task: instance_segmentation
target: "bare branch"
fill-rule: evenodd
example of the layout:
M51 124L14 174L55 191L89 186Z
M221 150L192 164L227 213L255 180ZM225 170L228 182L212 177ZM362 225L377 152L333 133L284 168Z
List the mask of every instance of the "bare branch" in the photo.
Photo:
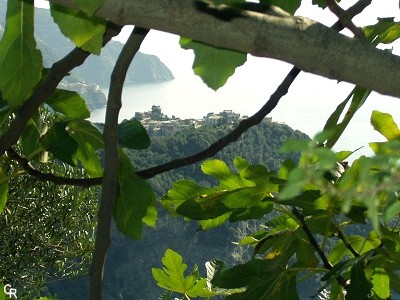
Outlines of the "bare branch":
M90 187L96 185L100 185L102 182L102 178L70 178L57 176L51 173L44 173L34 168L29 161L25 158L20 156L14 149L11 148L7 150L7 153L11 159L15 160L26 172L28 174L42 181L47 181L52 182L58 185L71 185L83 187Z
M365 40L365 36L361 29L359 28L354 24L349 16L346 11L341 8L336 2L335 0L327 0L327 3L330 10L339 18L339 22L345 27L349 29L354 35L356 37L360 39Z
M220 139L204 150L193 155L171 161L170 162L137 172L137 174L143 178L147 179L159 174L185 166L193 164L210 157L216 154L231 143L236 141L243 133L253 126L258 124L275 108L282 96L283 96L287 93L290 86L300 72L300 70L294 67L288 74L269 99L259 111L252 116L240 122L238 126L228 134Z
M238 127L237 127L231 132L214 143L206 149L193 155L179 159L174 160L167 163L144 170L138 171L137 174L143 178L147 179L155 176L161 173L192 164L213 156L230 144L235 141L246 131L250 128L260 123L275 107L278 103L281 97L283 97L287 92L290 86L301 70L295 67L287 74L285 78L263 107L255 114L249 118L240 122ZM360 0L346 11L347 16L351 18L360 13L371 3L371 0ZM339 21L332 26L335 31L340 31L344 29L343 25Z
M120 25L132 24L145 28L156 29L176 34L218 47L230 49L263 57L274 58L288 62L305 71L341 81L350 82L360 86L374 90L384 94L400 97L400 57L376 48L364 41L347 37L338 33L319 23L304 17L296 16L277 16L276 13L267 14L251 11L244 11L240 17L233 18L227 21L205 12L199 11L195 4L197 0L170 0L166 1L154 0L137 0L133 1L117 0L105 0L102 7L96 12L97 16L110 20ZM49 0L53 2L68 7L77 7L74 0Z
M123 84L124 83L127 71L132 60L139 50L141 44L148 32L147 29L135 27L131 35L121 51L111 76L111 81L106 112L106 117L104 131L103 133L105 146L105 167L103 179L102 193L99 210L97 231L95 247L90 274L91 278L90 299L95 300L101 299L102 291L103 271L106 254L110 243L110 230L113 208L117 195L118 186L119 182L118 177L119 172L118 133L118 117L120 109L122 105L121 101Z
M310 243L314 249L316 251L322 262L324 267L329 270L333 267L326 256L324 251L321 248L312 233L305 221L303 214L295 207L292 207L292 212L294 216L298 219L301 225L303 230L307 236L308 239ZM340 275L339 274L336 278L336 279L339 284L345 288L347 287L347 284L345 279Z

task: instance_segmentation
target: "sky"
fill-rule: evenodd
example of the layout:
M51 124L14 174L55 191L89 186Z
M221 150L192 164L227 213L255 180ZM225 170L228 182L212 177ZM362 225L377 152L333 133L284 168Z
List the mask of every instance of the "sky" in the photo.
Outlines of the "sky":
M276 109L271 114L274 120L281 121L312 136L322 129L326 120L340 102L344 100L353 87L352 85L331 80L318 76L302 72L290 89L288 95L283 98ZM236 70L235 74L229 79L226 85L217 91L217 95L222 95L229 89L241 88L250 91L263 90L265 97L259 100L249 101L245 98L247 108L252 111L257 111L273 92L292 66L286 63L270 59L254 57L248 54L247 62ZM343 136L342 142L338 147L346 147L350 150L363 146L367 148L367 142L382 140L369 124L369 117L373 109L392 113L396 121L400 124L400 100L373 92L364 106L356 116ZM151 30L141 46L141 52L158 56L171 70L176 78L193 76L192 65L194 56L191 50L182 50L179 45L179 37L172 34ZM395 21L400 21L400 12L398 0L372 0L372 4L361 14L353 19L354 23L360 27L377 23L377 17L395 17ZM338 18L327 9L323 10L312 4L312 0L303 0L302 5L296 14L315 20L328 26L332 25ZM126 26L116 39L122 42L126 40L133 26ZM391 48L394 54L400 55L400 42L390 45L385 45L384 48ZM215 100L204 99L203 106L209 107L209 111L214 111ZM345 9L354 4L357 0L341 0L340 6ZM46 1L34 1L39 6L47 5ZM350 31L344 31L344 34L351 35ZM354 135L359 138L355 143Z

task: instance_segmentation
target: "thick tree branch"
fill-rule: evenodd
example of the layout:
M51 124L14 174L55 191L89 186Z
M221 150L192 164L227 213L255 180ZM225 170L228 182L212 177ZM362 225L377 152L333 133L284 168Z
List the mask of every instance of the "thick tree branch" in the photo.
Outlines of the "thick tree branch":
M294 66L263 107L255 114L249 118L240 122L238 127L227 135L223 137L206 149L193 155L183 158L174 160L167 163L144 170L138 171L137 174L143 178L147 179L167 171L192 164L213 156L230 144L235 141L246 131L250 128L260 123L264 117L265 117L273 110L280 100L287 92L290 86L301 70L295 67ZM371 2L371 0L360 0L346 11L348 17L352 18L363 11ZM344 27L340 22L336 22L331 28L336 31L340 31L344 29Z
M0 155L4 153L8 149L9 149L17 142L30 118L36 113L40 105L44 103L47 98L51 96L54 91L63 78L73 69L78 66L81 65L90 54L78 48L75 48L61 60L53 64L46 76L39 84L31 96L16 115L9 128L0 138ZM111 38L119 33L120 29L113 25L107 28L104 37L104 44L108 42Z
M106 112L106 117L104 131L103 133L105 146L105 165L101 198L98 217L98 222L95 246L93 260L90 272L91 280L90 295L90 299L95 300L101 299L102 295L102 289L103 271L106 254L110 243L110 231L113 208L117 195L118 186L119 182L118 177L119 172L118 117L120 109L122 105L121 101L123 84L124 83L127 71L132 60L139 50L141 44L148 32L147 29L135 27L130 37L124 46L118 58L111 76L111 81Z
M138 171L138 175L145 179L148 179L167 171L195 163L212 156L240 137L242 133L246 131L251 127L258 124L259 120L265 117L269 113L269 109L263 109L268 105L273 105L270 103L266 103L264 107L247 121L240 129L234 129L228 136L230 137L224 137L206 149L189 157L179 159L154 167L144 170ZM45 175L32 171L27 167L24 169L31 175L37 178L51 181L57 184L72 184L82 186L98 185L102 183L102 178L81 179L74 179L58 177L54 177L50 175ZM293 81L296 73L300 70L293 68L288 74L284 80L272 96L269 101L273 101L277 102L284 94L283 92L288 88ZM360 13L371 3L371 0L360 0L346 11L347 15L351 18ZM338 20L331 28L337 31L342 31L345 27ZM26 159L20 158L23 167L28 165ZM282 87L283 84L287 87Z
M183 1L179 0L137 0L133 1L119 0L105 0L103 5L95 14L120 25L134 24L141 27L156 29L177 34L183 36L218 47L226 48L252 54L258 56L279 59L293 64L302 70L341 81L349 82L389 95L400 97L400 57L383 50L376 49L366 42L341 35L321 24L306 18L297 16L280 16L264 14L252 11L244 11L242 17L234 18L228 22L207 13L201 12L197 9L194 0ZM77 8L74 0L49 0L52 2L69 7Z

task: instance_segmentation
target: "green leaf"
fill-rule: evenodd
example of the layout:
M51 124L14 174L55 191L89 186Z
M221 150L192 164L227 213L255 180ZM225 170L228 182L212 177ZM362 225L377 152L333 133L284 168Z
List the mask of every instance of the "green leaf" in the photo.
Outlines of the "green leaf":
M195 59L193 65L193 69L195 74L200 76L205 83L212 89L217 90L225 84L229 77L233 75L236 68L244 64L247 58L246 54L227 49L217 48L186 38L181 37L180 44L183 49L192 49L195 55Z
M221 182L220 187L223 189L231 189L240 188L246 186L254 186L254 183L243 178L238 174L233 173L225 163L220 160L214 159L212 160L207 160L201 165L201 169L204 174L217 178Z
M300 6L301 4L301 0L261 0L261 3L264 3L268 5L274 5L279 7L283 9L291 14L294 14Z
M365 275L364 270L363 261L361 260L351 267L351 277L350 284L347 290L346 300L353 300L366 299L372 287L372 283L368 281Z
M90 17L83 12L71 9L56 4L50 3L51 14L54 20L58 25L62 33L67 37L78 47L90 53L99 54L103 45L103 35L105 31L106 21L96 17Z
M375 109L372 113L371 118L371 123L375 130L382 134L388 141L390 141L399 137L400 137L400 131L397 125L390 114L386 113L383 113L376 110Z
M11 107L5 100L1 98L1 93L0 96L0 127L2 127L4 123L8 120L10 115L11 115Z
M0 282L0 300L5 300L6 294L5 296L4 288L4 284Z
M50 98L46 100L46 104L50 106L54 111L61 114L70 119L85 119L90 117L90 113L87 107L84 99L76 92L58 89L57 89Z
M27 124L25 129L21 136L21 142L22 154L29 159L32 159L31 155L35 153L36 153L36 149L40 147L39 143L40 133L38 129L36 124L33 119L30 119Z
M77 166L77 157L78 143L71 136L66 130L67 122L55 122L41 139L41 143L45 149L53 154L55 158L59 159L64 162L72 166Z
M284 300L294 300L299 299L296 287L296 277L297 273L293 271L292 272L275 264L275 262L271 260L263 260L255 259L243 264L238 265L230 269L222 271L217 273L212 280L212 284L218 287L229 289L246 288L244 292L226 297L226 299L250 299L265 300L269 299Z
M150 145L150 139L145 128L143 126L138 120L133 119L128 121L126 120L119 124L118 129L119 138L119 142L120 146L130 149L147 149Z
M76 153L78 158L81 162L88 174L93 177L98 177L102 176L103 172L99 157L96 151L104 147L103 137L96 127L93 126L89 121L81 120L74 120L69 122L67 126L67 130L69 134L78 144L78 148Z
M180 181L174 184L173 188L163 197L161 201L164 207L169 211L193 219L204 221L199 224L204 230L218 225L227 220L232 221L262 218L266 213L270 212L273 206L271 193L278 191L278 185L270 181L273 175L264 167L260 165L249 165L242 159L239 158L234 161L240 168L240 173L234 173L229 169L225 163L219 160L210 160L205 162L202 166L202 170L206 174L217 178L220 182L219 186L210 188L201 186L191 181Z
M304 214L306 215L310 215L322 209L322 208L318 207L318 203L316 203L316 200L320 198L322 196L320 191L318 190L307 190L302 192L298 195L292 198L292 197L281 200L278 201L279 204L287 205L296 206L302 209Z
M327 3L327 1L325 0L312 0L312 4L314 5L318 5L320 7L324 9L325 8L328 6ZM335 1L338 2L340 2L340 0Z
M395 22L393 18L378 18L378 22L376 24L364 27L363 30L366 37L373 45L377 45L380 43L389 44L397 40L400 36L400 22Z
M338 140L355 114L362 106L365 102L371 92L370 90L356 86L353 90L343 102L339 104L336 109L328 119L324 127L323 131L333 131L332 136L327 139L326 143L326 147L331 148L335 145ZM341 122L339 122L339 118L347 104L351 98L351 103Z
M85 0L74 0L75 4L76 2L82 10L84 12L88 15L91 16L103 5L104 1L105 0L93 0L89 1Z
M372 276L371 280L373 287L373 292L377 295L382 299L387 299L389 298L391 293L390 290L390 279L388 273L382 268L375 268Z
M307 173L304 169L298 168L292 170L289 174L287 184L284 188L279 194L279 199L283 200L287 200L294 197L298 196L301 192L304 186L307 184L308 180Z
M2 169L0 167L0 214L3 210L7 202L8 196L8 188L9 188L8 184L8 180L6 180Z
M114 217L118 229L127 236L133 239L140 239L142 235L143 222L144 223L150 226L154 226L157 218L157 213L155 209L156 205L156 197L150 186L145 180L136 175L135 170L125 153L120 149L119 190L117 200L114 206Z
M192 272L186 278L184 274L188 266L183 261L182 256L170 249L167 249L162 259L162 262L164 266L162 269L158 268L152 268L152 275L157 282L157 285L167 290L177 292L190 297L197 297L199 296L208 297L216 294L207 290L206 285L206 278L200 278L197 270L197 266L195 266Z
M7 3L7 13L5 30L4 35L0 43L0 89L2 93L2 97L13 107L21 106L31 95L34 88L41 79L42 61L42 56L39 50L36 49L36 42L34 38L34 11L33 0L28 1L10 0Z

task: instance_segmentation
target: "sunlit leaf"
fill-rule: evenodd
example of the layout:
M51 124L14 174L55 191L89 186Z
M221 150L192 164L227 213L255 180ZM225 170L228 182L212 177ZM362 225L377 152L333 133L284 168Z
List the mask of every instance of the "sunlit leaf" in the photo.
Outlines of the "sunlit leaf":
M235 162L241 168L239 173L232 172L225 163L219 160L210 160L203 163L202 169L205 174L215 177L219 180L219 185L215 187L203 187L193 182L187 181L180 181L174 184L173 188L162 198L161 202L168 211L177 213L188 218L202 221L200 225L202 229L209 229L213 226L219 225L226 220L233 221L262 218L266 213L270 212L273 206L272 201L272 192L278 191L278 184L269 181L272 174L264 166L258 165L249 165L242 159L238 158Z
M157 213L155 209L156 203L156 197L153 191L147 182L143 179L136 175L135 170L125 153L121 149L120 154L119 187L118 196L114 208L114 218L119 230L126 235L134 239L140 239L142 236L143 223L150 226L154 226L157 218Z
M205 83L212 89L217 90L225 84L229 77L233 75L235 71L235 69L245 63L247 58L246 54L227 49L217 48L186 38L180 38L180 44L183 49L191 49L195 52L195 57L193 65L193 69L195 74L200 76Z
M382 299L388 299L390 296L390 279L388 273L382 268L375 268L372 276L371 281L373 286L372 288L373 292L377 295Z
M103 42L103 35L105 31L106 21L96 17L90 17L83 12L55 4L50 2L51 14L54 20L58 25L62 33L66 36L78 47L86 51L96 54L100 54Z
M125 120L119 124L118 128L119 142L120 146L131 149L147 149L150 145L150 139L145 128L143 126L138 120L133 119L131 120Z
M85 119L90 117L90 113L87 107L84 99L76 92L58 89L57 89L50 98L46 100L46 104L50 106L55 112L59 113L68 118L73 119Z
M397 125L394 121L392 116L391 115L387 113L383 113L376 110L375 109L372 113L371 118L371 123L375 130L382 134L388 141L390 141L396 138L400 137L400 131Z
M34 88L41 78L42 62L42 56L40 52L36 47L36 42L34 38L34 10L33 1L8 0L7 3L7 13L5 30L4 35L0 43L0 89L2 93L2 97L13 107L17 107L23 104L32 93Z
M162 259L162 262L164 266L162 269L158 268L152 268L152 274L157 283L157 285L167 290L177 292L190 297L209 297L217 294L208 290L206 286L207 282L206 278L201 278L198 273L197 266L195 266L192 272L185 278L185 272L188 266L183 261L182 256L170 249L167 249Z
M378 22L376 24L364 27L363 30L366 37L373 45L377 45L380 43L389 44L397 40L400 36L400 22L395 22L393 18L378 18Z

